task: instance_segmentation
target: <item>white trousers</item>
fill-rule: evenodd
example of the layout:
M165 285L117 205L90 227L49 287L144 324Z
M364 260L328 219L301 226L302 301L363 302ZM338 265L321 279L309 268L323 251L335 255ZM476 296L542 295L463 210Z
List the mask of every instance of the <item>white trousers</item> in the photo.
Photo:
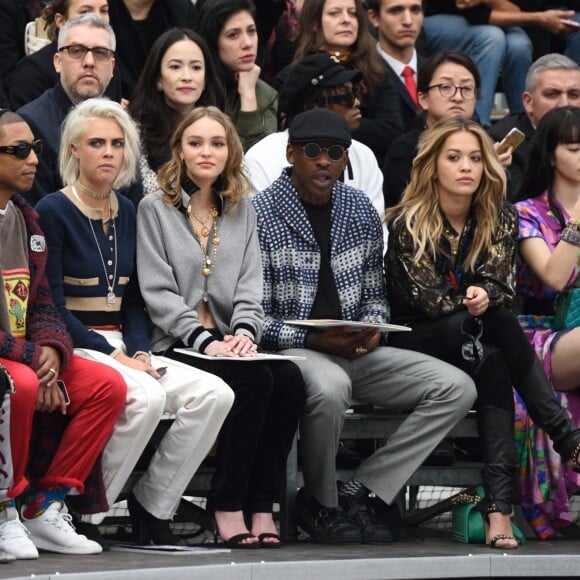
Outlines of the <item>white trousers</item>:
M108 355L89 349L75 349L75 353L82 357L98 361L112 367L122 375L127 384L127 402L103 451L102 466L107 499L110 505L115 502L164 413L175 414L175 419L159 445L147 469L132 490L139 502L149 513L160 519L172 519L187 485L214 443L221 427L234 401L234 393L224 381L214 375L164 357L152 356L152 367L167 367L167 373L158 381L146 373L127 367ZM98 331L115 347L124 347L121 333L117 331ZM96 524L102 523L105 513L81 516L83 520Z

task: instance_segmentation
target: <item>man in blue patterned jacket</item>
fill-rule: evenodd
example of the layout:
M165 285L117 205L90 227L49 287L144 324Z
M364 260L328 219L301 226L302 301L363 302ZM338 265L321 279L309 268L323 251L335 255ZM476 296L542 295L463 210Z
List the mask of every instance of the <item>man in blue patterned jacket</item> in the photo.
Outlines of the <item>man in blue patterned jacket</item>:
M365 194L338 181L346 162L351 139L346 121L328 109L314 109L298 115L290 126L287 158L293 167L285 169L273 185L254 198L263 263L265 324L262 341L263 348L307 357L297 362L304 376L307 392L306 409L299 426L305 487L298 494L298 524L317 541L327 543L384 543L398 539L401 518L394 500L405 483L457 421L467 413L475 398L475 386L467 375L448 364L414 352L384 346L387 337L375 328L353 332L347 321L386 323L389 318L382 264L383 237L380 218ZM352 399L394 411L412 411L388 442L360 465L353 480L336 488L335 458L344 417ZM284 323L290 319L344 319L344 326L315 330Z

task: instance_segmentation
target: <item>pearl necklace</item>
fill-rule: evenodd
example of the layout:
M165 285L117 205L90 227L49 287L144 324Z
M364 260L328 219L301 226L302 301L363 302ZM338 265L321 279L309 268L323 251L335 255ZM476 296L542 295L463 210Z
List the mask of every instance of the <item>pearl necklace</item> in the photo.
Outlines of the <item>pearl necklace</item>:
M113 306L116 302L116 295L114 291L114 286L117 276L118 255L117 248L117 240L115 224L115 220L111 218L111 212L110 197L109 200L109 219L106 221L111 221L111 228L113 232L114 248L114 264L113 273L110 279L102 252L92 222L91 218L87 215L88 220L99 255L105 276L105 282L108 291L106 297L108 306ZM75 186L71 186L71 190L77 199L86 209L90 209L80 198L76 189ZM105 223L104 218L102 223Z

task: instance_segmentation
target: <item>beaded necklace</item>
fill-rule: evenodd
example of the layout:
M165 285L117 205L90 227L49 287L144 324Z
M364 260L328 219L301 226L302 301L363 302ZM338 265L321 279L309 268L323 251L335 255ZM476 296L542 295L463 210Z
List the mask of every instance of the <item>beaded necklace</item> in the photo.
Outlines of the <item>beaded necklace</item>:
M220 239L218 235L218 226L217 221L218 211L216 206L212 204L210 210L209 216L212 220L210 229L206 225L207 218L202 220L193 210L189 205L187 211L188 218L192 228L194 235L199 243L202 254L202 275L207 278L214 272ZM208 243L210 235L213 248L211 253L207 251L207 241L205 248L203 242L203 238L208 238ZM201 230L196 230L195 223L197 220L202 226Z

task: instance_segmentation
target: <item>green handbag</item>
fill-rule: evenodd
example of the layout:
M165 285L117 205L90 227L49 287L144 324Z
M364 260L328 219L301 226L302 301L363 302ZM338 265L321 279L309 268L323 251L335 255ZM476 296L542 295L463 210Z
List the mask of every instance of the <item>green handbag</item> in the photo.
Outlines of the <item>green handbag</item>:
M573 286L568 286L559 293L555 301L555 313L554 326L556 330L560 330L564 329L573 328L580 326L580 288Z
M452 508L452 536L454 541L462 543L481 544L485 544L486 539L485 534L485 528L483 514L477 509L477 505L485 496L485 491L482 486L478 486L473 493L468 492L458 495L454 500L454 504ZM512 528L513 534L520 544L525 543L526 539L524 535L516 524L512 522Z

